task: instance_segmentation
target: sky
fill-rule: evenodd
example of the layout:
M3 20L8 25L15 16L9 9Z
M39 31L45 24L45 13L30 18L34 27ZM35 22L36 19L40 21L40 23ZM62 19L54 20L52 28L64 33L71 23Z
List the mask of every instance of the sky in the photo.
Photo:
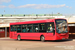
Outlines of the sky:
M75 15L75 0L0 0L0 14L53 14L51 13L55 14L59 13L65 15Z

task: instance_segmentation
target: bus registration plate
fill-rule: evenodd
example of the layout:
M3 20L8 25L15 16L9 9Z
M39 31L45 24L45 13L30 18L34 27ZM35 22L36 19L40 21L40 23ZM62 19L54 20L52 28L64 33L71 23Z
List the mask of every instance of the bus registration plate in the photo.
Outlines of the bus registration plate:
M66 38L62 38L62 40L64 39Z

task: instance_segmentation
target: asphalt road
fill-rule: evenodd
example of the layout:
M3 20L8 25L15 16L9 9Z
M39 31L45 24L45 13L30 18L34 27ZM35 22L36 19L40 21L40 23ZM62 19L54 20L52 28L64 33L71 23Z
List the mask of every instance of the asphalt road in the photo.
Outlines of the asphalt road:
M26 40L18 41L13 39L7 38L0 38L0 50L75 50L75 39L62 40L54 41L49 41L43 42L35 40Z

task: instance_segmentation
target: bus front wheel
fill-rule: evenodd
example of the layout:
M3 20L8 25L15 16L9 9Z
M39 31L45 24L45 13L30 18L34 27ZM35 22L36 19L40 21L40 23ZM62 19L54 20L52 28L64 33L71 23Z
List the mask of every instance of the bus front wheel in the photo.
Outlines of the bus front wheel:
M22 36L18 35L17 40L20 41L21 41L21 37Z
M43 43L45 41L45 37L43 36L42 35L40 39Z

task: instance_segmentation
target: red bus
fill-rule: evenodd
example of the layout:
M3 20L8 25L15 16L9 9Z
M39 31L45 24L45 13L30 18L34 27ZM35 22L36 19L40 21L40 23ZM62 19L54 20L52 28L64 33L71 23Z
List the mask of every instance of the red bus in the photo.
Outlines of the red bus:
M69 34L67 20L65 19L48 19L44 20L40 20L32 21L18 22L14 23L10 23L10 38L19 40L20 41L22 39L28 39L39 40L43 41L48 40L57 40L68 39L69 38Z

